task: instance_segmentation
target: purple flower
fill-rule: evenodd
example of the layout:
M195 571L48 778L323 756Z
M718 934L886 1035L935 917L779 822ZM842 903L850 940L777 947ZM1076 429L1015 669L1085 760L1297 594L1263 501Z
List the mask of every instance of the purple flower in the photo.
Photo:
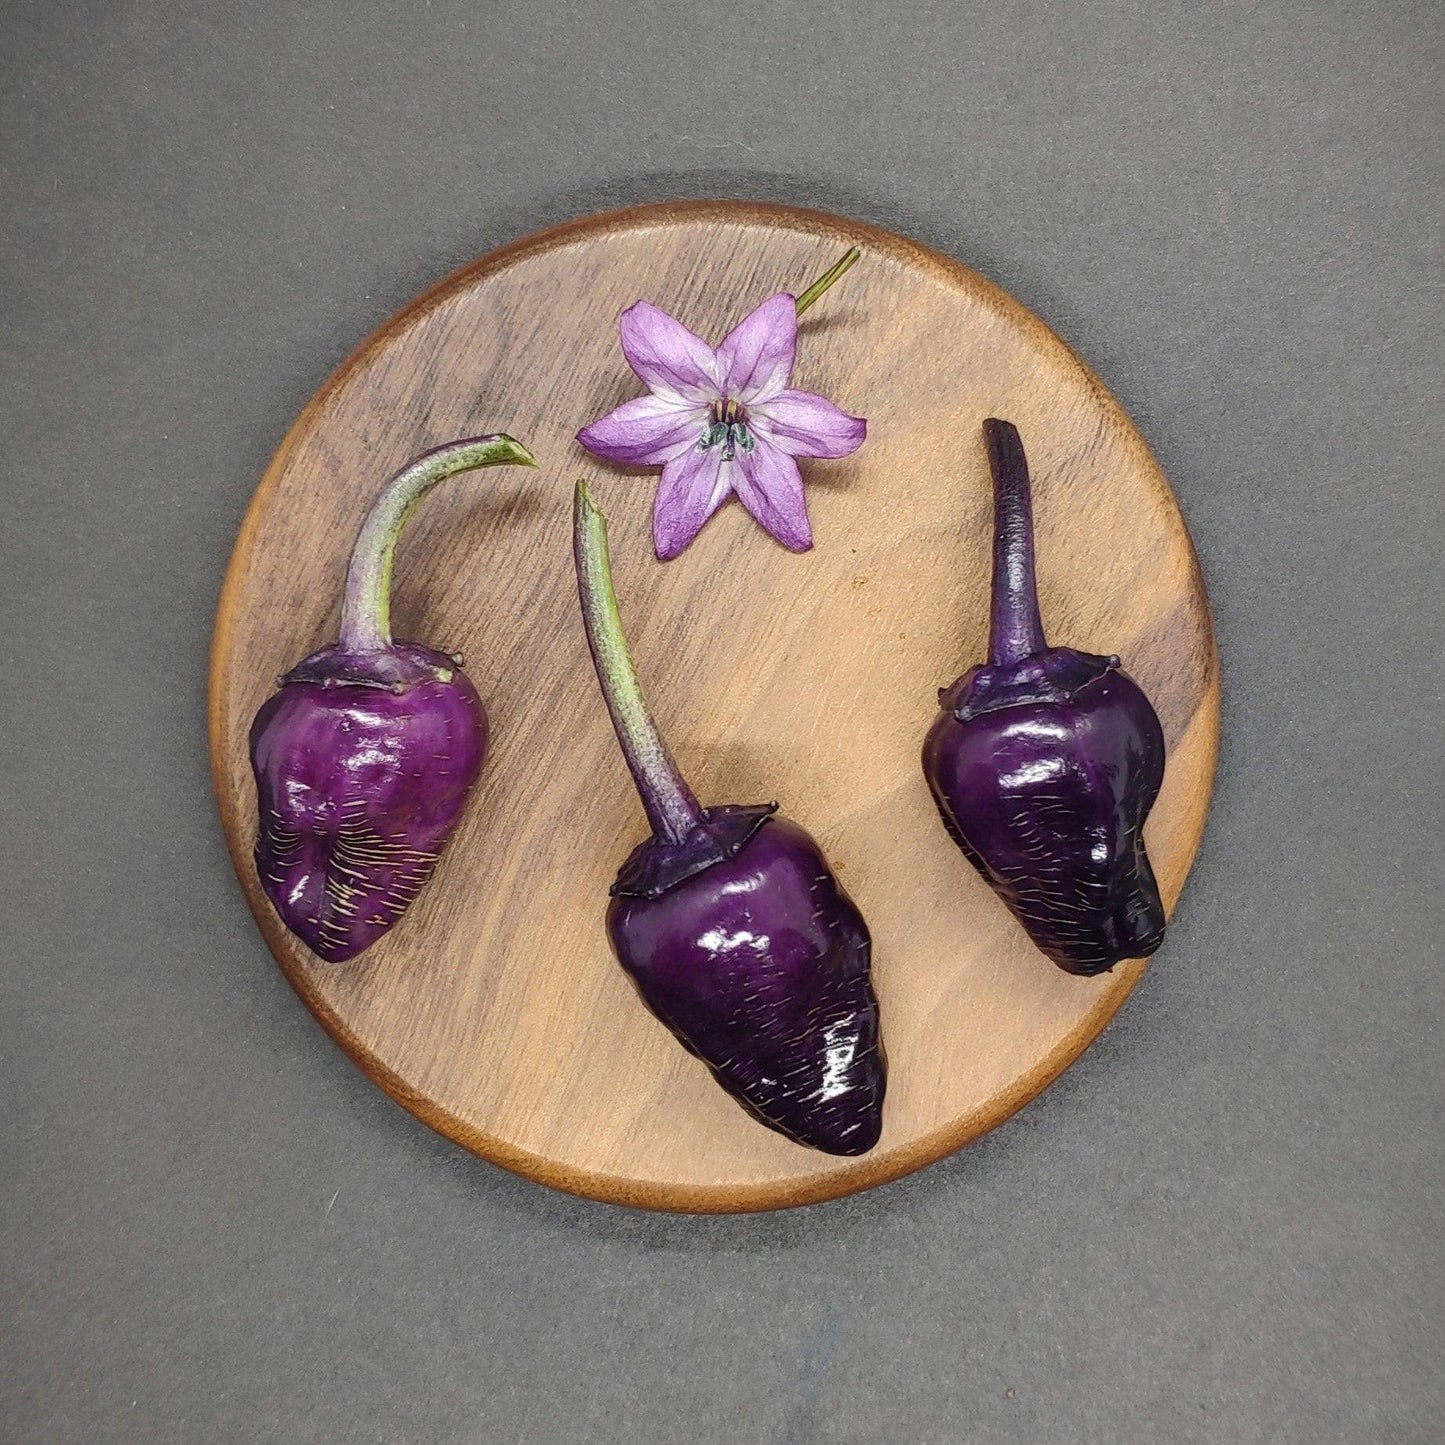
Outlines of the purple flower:
M622 312L619 328L624 356L650 393L625 403L577 433L579 442L596 455L624 465L663 466L654 508L654 543L659 559L676 558L732 493L767 532L792 551L806 551L813 543L797 457L842 457L855 451L866 437L865 420L849 416L823 397L788 388L796 348L798 311L822 292L815 286L799 301L786 292L771 296L733 329L716 350L662 310L642 300Z

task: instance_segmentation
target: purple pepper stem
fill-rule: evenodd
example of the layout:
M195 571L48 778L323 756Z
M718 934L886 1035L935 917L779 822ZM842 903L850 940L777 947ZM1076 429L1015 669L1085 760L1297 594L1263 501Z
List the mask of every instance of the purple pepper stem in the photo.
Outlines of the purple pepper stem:
M340 649L349 654L382 653L391 647L390 616L391 584L397 540L417 505L433 486L459 472L502 464L537 465L529 450L508 435L499 434L462 439L426 452L395 475L382 490L363 523L351 553L345 581L339 637Z
M1030 480L1026 456L1016 427L1012 423L991 417L982 423L994 485L995 520L990 632L990 663L995 666L1015 664L1046 650L1047 645L1041 622L1036 582Z
M606 705L653 832L678 845L702 822L702 809L671 756L656 727L640 685L621 624L612 577L605 516L591 500L584 480L577 480L574 504L574 554L581 607L589 646Z

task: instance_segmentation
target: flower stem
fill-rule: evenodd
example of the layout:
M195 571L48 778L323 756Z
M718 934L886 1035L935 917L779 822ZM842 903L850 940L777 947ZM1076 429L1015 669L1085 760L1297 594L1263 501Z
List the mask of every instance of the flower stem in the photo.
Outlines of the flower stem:
M815 302L859 260L861 255L860 249L855 246L848 250L840 260L826 272L815 280L795 301L796 313L799 317Z
M989 417L983 424L994 487L994 541L990 633L990 662L995 666L1020 662L1047 649L1037 597L1030 481L1027 461L1017 429L1009 422Z
M350 556L344 587L339 642L348 653L376 653L391 647L390 618L391 585L396 545L402 531L421 498L439 482L461 471L503 464L536 465L531 453L513 438L502 434L464 439L428 451L397 473L381 491L362 525Z
M611 572L606 519L590 498L584 479L576 483L574 510L574 555L583 620L598 679L621 747L654 833L679 844L701 820L701 808L662 741L643 695L622 627Z

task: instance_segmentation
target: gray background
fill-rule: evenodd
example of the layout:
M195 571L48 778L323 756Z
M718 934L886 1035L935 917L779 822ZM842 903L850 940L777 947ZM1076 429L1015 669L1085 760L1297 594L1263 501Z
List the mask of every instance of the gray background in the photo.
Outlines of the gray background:
M2 735L3 1439L24 1442L1421 1442L1441 1439L1441 649L1443 11L1430 1L935 0L697 3L133 3L7 4L3 9ZM894 1187L784 1216L709 1220L643 1216L555 1195L474 1161L380 1096L320 1033L272 965L234 884L213 812L202 718L207 645L220 575L252 487L291 419L353 344L421 288L490 247L558 219L636 200L705 193L796 200L896 227L979 267L1043 316L1098 369L1158 452L1198 543L1217 612L1227 702L1222 763L1208 838L1163 955L1107 1034L1063 1080L990 1139Z

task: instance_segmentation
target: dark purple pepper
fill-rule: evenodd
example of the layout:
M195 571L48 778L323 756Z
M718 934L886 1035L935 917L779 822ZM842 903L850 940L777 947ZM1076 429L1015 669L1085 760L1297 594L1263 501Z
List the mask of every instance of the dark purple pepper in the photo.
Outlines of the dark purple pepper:
M923 745L923 769L945 824L967 857L1009 906L1039 948L1064 971L1085 976L1106 971L1123 959L1148 956L1159 947L1165 931L1165 915L1143 840L1143 824L1161 786L1165 760L1163 729L1146 695L1120 668L1120 660L1046 645L1037 599L1029 473L1018 431L1009 423L992 418L983 423L996 498L989 662L971 669L939 694L942 709Z
M250 756L258 794L259 825L254 857L260 883L286 926L320 957L344 961L368 947L395 924L428 881L483 766L488 734L486 710L455 656L390 638L391 577L397 538L424 493L457 472L501 464L535 464L525 447L500 434L460 441L428 452L397 474L382 491L359 532L347 571L339 641L309 656L277 681L280 689L260 707L250 731Z
M673 762L647 709L623 635L610 573L605 520L579 481L574 520L574 544L584 621L605 699L654 833L626 859L613 886L606 922L613 950L649 1008L711 1070L721 1086L758 1120L803 1145L839 1155L862 1155L879 1139L886 1078L877 1003L870 981L871 938L859 911L836 880L815 841L800 826L776 814L776 804L700 806Z

